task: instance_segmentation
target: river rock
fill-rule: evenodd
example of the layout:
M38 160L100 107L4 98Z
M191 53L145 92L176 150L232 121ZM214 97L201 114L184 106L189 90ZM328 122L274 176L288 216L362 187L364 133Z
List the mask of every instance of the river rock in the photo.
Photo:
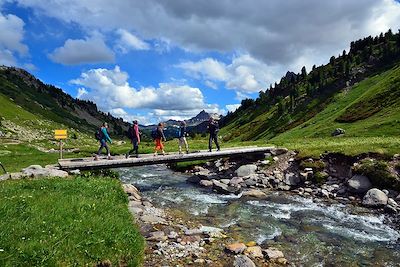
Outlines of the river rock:
M208 180L202 180L198 183L202 186L207 187L211 187L213 186L213 182Z
M264 253L267 259L271 260L275 260L279 258L284 258L284 254L280 250L270 247L272 248L270 248L263 250Z
M156 232L151 232L149 235L149 237L145 238L149 241L163 241L167 240L167 237L163 231L154 231Z
M260 246L254 246L246 248L245 252L243 252L253 258L263 258L263 255L262 250Z
M133 197L137 200L141 200L141 197L138 190L134 185L130 184L123 184L123 189L127 195L128 193L128 195Z
M214 179L212 180L213 184L213 187L216 191L224 194L228 194L232 193L236 194L240 192L240 188L236 188L231 186L229 186L218 181Z
M300 177L297 175L293 173L288 173L285 175L285 179L284 181L286 185L295 186L297 186L301 181Z
M372 185L368 177L361 175L355 175L350 179L349 179L347 183L350 190L351 191L355 193L364 193L371 189Z
M143 222L153 224L166 224L166 220L165 219L155 215L147 214L140 217L140 218Z
M255 186L257 183L257 178L255 177L251 177L249 178L244 181L245 183L248 187Z
M251 176L250 175L255 173L257 169L257 166L253 164L249 164L247 165L243 165L238 168L235 173L239 177Z
M388 196L389 195L389 191L387 189L383 189L382 192L386 194Z
M241 253L247 248L245 244L243 243L233 243L231 244L225 246L227 247L225 247L227 251L235 254L239 254Z
M252 260L246 256L244 255L240 255L236 257L233 264L234 267L256 267L256 266Z
M392 198L388 198L388 200L387 205L388 205L392 206L396 208L399 207L398 203Z
M243 178L241 177L234 177L230 180L229 184L232 186L233 186L237 187L239 184L244 182Z
M386 194L380 190L376 188L373 188L368 191L364 197L362 202L365 206L374 207L380 207L386 205L388 202L388 198Z
M187 182L197 184L203 179L204 179L204 176L200 175L191 175L193 176L189 176L187 179Z
M220 182L222 182L224 184L228 185L230 183L230 179L221 179Z
M248 197L261 198L265 198L268 196L265 193L260 190L254 189L246 191L242 194L242 197Z

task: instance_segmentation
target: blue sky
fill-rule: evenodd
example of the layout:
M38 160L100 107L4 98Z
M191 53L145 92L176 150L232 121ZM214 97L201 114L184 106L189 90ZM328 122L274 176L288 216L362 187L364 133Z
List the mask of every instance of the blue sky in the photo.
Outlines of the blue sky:
M370 35L376 35L391 28L397 32L400 26L400 4L393 0L344 0L330 1L308 0L301 1L289 0L284 1L242 0L237 1L185 0L153 0L143 1L121 0L111 2L104 0L22 0L18 1L0 0L0 64L16 66L24 68L46 83L55 85L73 96L94 101L100 109L130 121L136 119L145 124L171 119L188 119L204 109L210 112L225 113L229 110L234 110L244 97L257 97L259 90L265 90L288 71L299 72L303 65L310 69L313 64L325 64L332 55L338 55L344 49L348 49L350 41Z

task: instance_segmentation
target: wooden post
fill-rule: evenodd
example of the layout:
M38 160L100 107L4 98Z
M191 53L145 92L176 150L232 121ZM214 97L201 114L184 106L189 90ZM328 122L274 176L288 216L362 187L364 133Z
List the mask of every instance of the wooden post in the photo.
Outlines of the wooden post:
M59 155L60 159L63 159L63 144L62 139L60 139L59 148Z

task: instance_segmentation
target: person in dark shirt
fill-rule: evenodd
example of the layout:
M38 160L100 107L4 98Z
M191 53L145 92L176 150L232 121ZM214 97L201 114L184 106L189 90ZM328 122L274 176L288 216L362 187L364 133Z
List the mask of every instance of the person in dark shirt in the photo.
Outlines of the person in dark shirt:
M212 150L212 142L214 141L216 145L217 149L217 151L220 151L220 147L218 141L218 135L219 129L218 122L216 121L211 117L209 121L208 128L210 134L209 139L209 152L213 151Z
M187 155L189 153L189 149L188 144L186 138L187 134L186 127L186 122L184 121L182 121L180 125L179 134L178 139L179 137L179 154L182 154L182 146L185 145Z
M133 123L132 127L129 130L129 137L133 146L133 150L132 148L126 155L126 158L129 158L130 154L134 152L137 159L138 157L138 150L140 142L140 134L137 120L136 119Z
M164 141L165 143L166 139L163 130L164 128L163 123L159 123L157 127L157 135L155 139L155 149L154 156L157 156L158 151L161 151L163 156L164 155L165 155L164 147L163 142Z

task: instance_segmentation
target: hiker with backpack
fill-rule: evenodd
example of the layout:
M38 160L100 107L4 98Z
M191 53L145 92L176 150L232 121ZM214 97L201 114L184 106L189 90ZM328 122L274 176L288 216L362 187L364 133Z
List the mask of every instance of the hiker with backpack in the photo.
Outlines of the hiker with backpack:
M126 158L129 158L130 154L134 152L135 152L135 157L137 158L139 157L138 150L140 142L140 134L137 120L135 120L134 122L133 120L133 124L128 130L128 136L131 141L132 145L133 145L133 149L132 149L126 154Z
M103 150L104 147L106 150L107 155L107 159L111 159L110 151L108 146L107 143L108 141L111 145L112 141L108 132L108 125L105 121L102 126L96 131L95 135L96 139L100 142L100 146L96 155L95 156L95 160L98 160L102 150Z
M209 123L207 127L209 131L210 134L209 139L209 152L213 151L212 150L212 142L214 141L216 145L217 149L217 151L220 151L220 147L218 142L218 138L219 128L218 122L211 117L209 120Z
M163 156L165 154L163 142L164 141L165 143L166 139L163 130L164 128L163 123L159 123L157 127L157 128L152 131L152 136L155 142L155 149L154 156L157 156L158 151L161 151Z
M188 144L186 139L187 133L186 126L186 122L184 121L183 120L180 124L178 135L179 147L179 154L182 154L182 146L184 143L186 150L186 154L190 153L189 152L189 149Z

